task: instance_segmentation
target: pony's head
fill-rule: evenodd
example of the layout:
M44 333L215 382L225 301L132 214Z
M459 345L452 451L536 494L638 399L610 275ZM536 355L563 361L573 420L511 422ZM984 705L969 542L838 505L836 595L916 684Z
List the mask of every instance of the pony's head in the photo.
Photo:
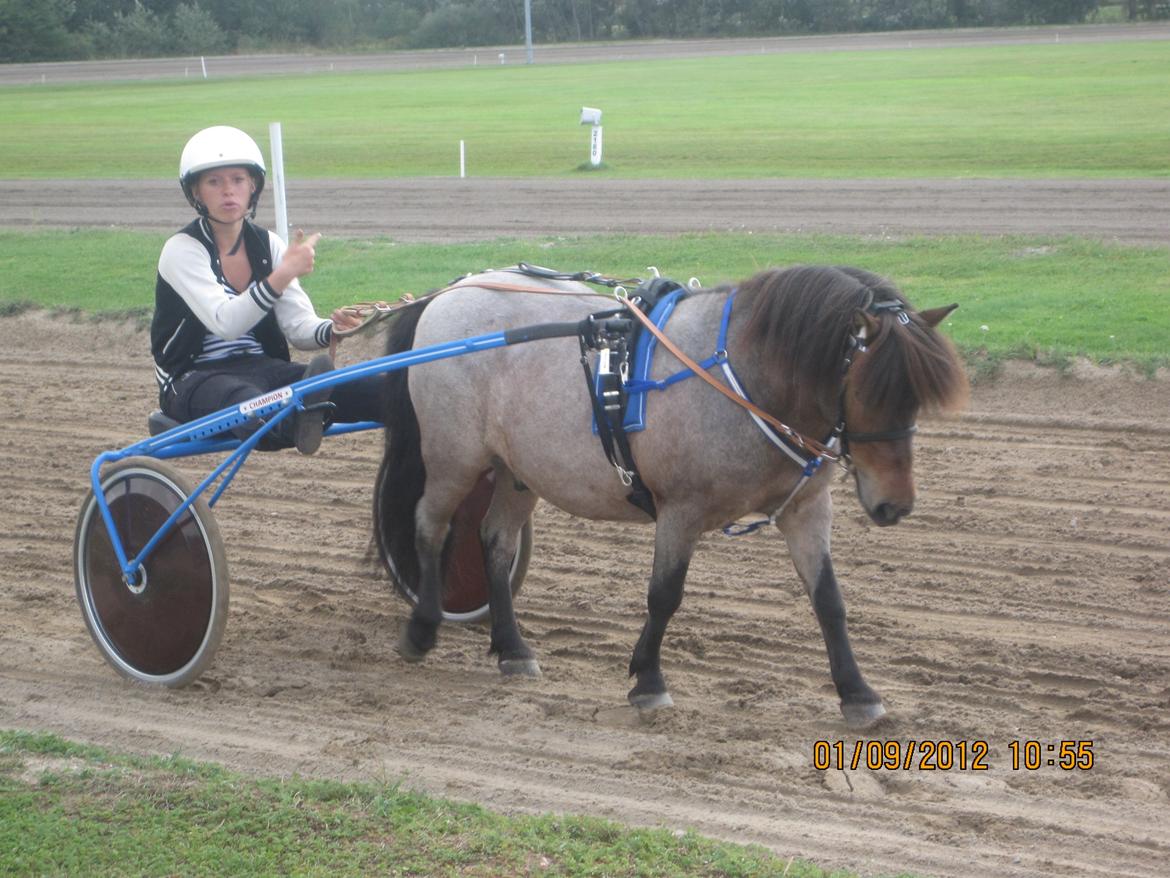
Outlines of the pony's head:
M965 372L951 344L936 328L957 305L916 312L897 288L873 273L846 267L802 266L759 274L740 289L751 308L747 331L748 340L760 345L770 369L774 369L780 405L820 431L843 425L842 450L855 476L859 501L872 520L880 526L894 525L912 510L915 497L912 463L913 432L920 410L958 409L966 400L968 386Z

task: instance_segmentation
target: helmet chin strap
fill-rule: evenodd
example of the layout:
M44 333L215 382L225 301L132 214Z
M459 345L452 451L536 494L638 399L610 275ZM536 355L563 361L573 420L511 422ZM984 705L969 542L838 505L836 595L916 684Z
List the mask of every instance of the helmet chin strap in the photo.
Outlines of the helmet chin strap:
M196 209L199 214L211 222L221 225L232 225L230 223L219 220L210 214L206 206L201 202L196 201ZM241 224L240 232L234 244L227 255L234 256L239 250L243 243L244 237L243 225ZM253 206L249 214L250 218L255 216L255 207Z

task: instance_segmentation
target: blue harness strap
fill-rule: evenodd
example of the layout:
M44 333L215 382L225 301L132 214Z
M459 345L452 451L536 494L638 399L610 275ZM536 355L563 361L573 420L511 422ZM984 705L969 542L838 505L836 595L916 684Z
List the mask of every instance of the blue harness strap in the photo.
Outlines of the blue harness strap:
M626 433L644 430L647 392L665 389L696 374L691 368L684 368L660 380L648 378L659 339L650 332L642 331L637 338L628 381L624 384L628 402L623 424ZM810 453L778 432L754 413L748 412L766 438L801 468L801 477L781 506L769 517L745 524L729 523L724 529L725 534L731 536L747 535L775 521L803 486L817 473L824 461L823 457ZM724 304L714 353L697 364L703 371L719 365L728 384L744 400L751 402L749 395L731 365L727 352L727 341L733 305L738 290L732 290ZM649 316L655 327L663 329L686 290L677 290L659 300ZM835 433L827 440L830 447L837 443Z
M658 338L648 332L641 332L636 340L630 375L626 388L629 399L623 426L628 433L645 430L646 394L650 391L663 390L677 382L693 376L692 370L685 368L661 380L649 379L654 354L658 345ZM705 370L726 361L726 334L735 292L731 293L724 309L716 353L699 363ZM663 328L687 290L681 289L668 294L660 300L650 314L650 318L659 329Z
M645 430L646 390L662 389L692 374L689 369L678 373L660 382L647 380L658 339L649 332L641 331L636 337L634 351L630 358L629 375L623 386L627 395L627 406L623 421L623 428L627 433ZM678 303L689 291L681 287L659 298L649 314L650 318L659 329L663 328L673 313ZM602 392L600 371L594 381L594 392L600 399ZM597 434L597 426L594 420L593 433Z

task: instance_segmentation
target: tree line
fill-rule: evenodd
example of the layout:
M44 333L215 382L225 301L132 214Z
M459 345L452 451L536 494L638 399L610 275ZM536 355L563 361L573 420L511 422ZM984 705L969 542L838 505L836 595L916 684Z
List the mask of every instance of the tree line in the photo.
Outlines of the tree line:
M0 0L0 63L75 59L205 55L304 49L359 50L520 44L524 38L524 0ZM531 0L533 38L536 43L626 39L777 35L935 28L1080 23L1095 15L1104 4L1097 0ZM1170 0L1123 0L1111 5L1123 20L1170 18Z

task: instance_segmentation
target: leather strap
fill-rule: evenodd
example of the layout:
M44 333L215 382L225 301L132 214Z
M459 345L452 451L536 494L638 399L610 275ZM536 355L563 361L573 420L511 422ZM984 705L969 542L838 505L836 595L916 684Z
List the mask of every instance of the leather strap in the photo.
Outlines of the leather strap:
M754 404L740 397L732 390L714 378L697 363L683 352L637 307L628 308L669 352L698 376L736 404L757 416L778 430L797 446L830 461L839 461L840 454L819 441L804 436Z
M753 403L740 397L710 374L674 344L653 322L648 316L637 307L627 305L627 309L654 335L665 348L696 375L737 405L752 413L778 430L797 446L829 461L839 461L842 455L817 440L801 434ZM571 293L561 290L493 282L474 281L470 282L457 282L423 298L428 298L460 288L477 288L498 291L550 295L583 295L611 299L612 295L588 291ZM381 312L385 314L396 309L394 305Z

